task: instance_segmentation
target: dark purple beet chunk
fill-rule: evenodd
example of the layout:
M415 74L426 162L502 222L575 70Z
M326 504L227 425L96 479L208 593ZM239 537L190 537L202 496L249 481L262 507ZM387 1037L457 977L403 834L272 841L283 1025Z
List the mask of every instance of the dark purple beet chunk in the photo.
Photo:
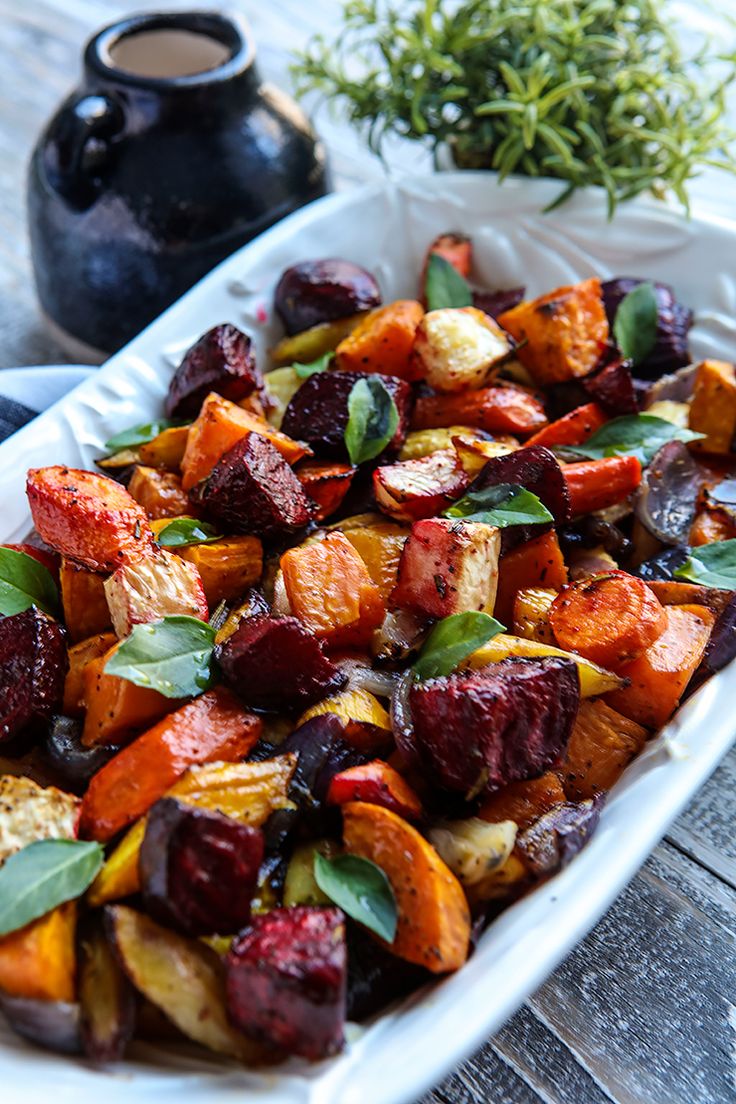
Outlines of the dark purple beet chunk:
M420 967L399 959L388 951L356 923L347 922L347 936L348 973L347 982L347 1017L353 1021L361 1021L384 1009L391 1002L406 995L432 979L432 975Z
M314 1061L337 1054L344 1045L347 964L344 920L339 909L299 906L278 909L254 918L251 927L239 936L226 959L226 989L228 1012L234 1025L251 1038Z
M371 378L367 373L355 372L329 371L314 374L304 382L288 404L282 424L282 431L295 439L307 442L319 456L336 459L348 459L344 436L348 421L348 400L353 387L360 379ZM407 382L391 376L377 375L379 379L390 393L397 407L399 418L398 430L387 448L398 449L405 439L409 424L411 389Z
M567 745L579 704L579 679L575 663L566 659L552 657L540 659L507 659L474 672L463 673L415 684L409 696L416 742L429 776L444 787L469 795L492 790L513 781L534 777L557 765Z
M582 384L590 400L596 401L610 417L637 414L639 407L631 372L628 362L618 359L608 364L583 380Z
M165 410L168 417L195 417L208 393L214 391L235 402L262 388L263 379L256 365L250 338L232 324L221 324L208 331L187 351L170 384Z
M496 458L490 459L467 489L466 494L501 484L516 484L524 487L536 495L552 514L557 524L563 524L570 519L571 512L569 491L560 466L553 453L545 446L533 445ZM527 540L540 535L550 526L536 525L517 525L502 530L502 552L506 552Z
M518 287L510 289L493 291L473 290L472 295L474 307L483 311L494 319L506 311L518 305L524 297L526 287Z
M602 794L578 803L567 802L558 804L545 813L517 837L516 846L518 853L531 873L538 877L549 875L566 866L582 849L593 834L598 824L604 799Z
M341 689L346 681L346 675L333 664L324 652L321 643L294 617L275 617L256 615L241 622L235 632L217 648L216 655L226 683L251 707L279 712L293 708L303 708Z
M32 607L22 612L0 619L0 743L20 734L33 724L47 720L58 707L62 698L68 661L64 630L58 623L36 608Z
M347 260L334 258L302 262L289 268L283 273L275 290L274 306L288 334L296 334L321 323L353 315L381 305L381 294L375 279L368 271Z
M691 358L688 347L688 334L693 322L692 310L676 301L672 287L652 280L655 290L658 308L658 324L656 340L653 348L644 361L636 366L637 374L643 378L654 379L688 364ZM623 299L632 289L645 281L639 278L620 277L602 283L602 294L611 332L618 307Z
M263 836L260 830L212 810L190 806L170 798L162 798L149 812L139 859L139 870L143 897L147 910L155 917L192 935L227 933L239 930L249 921L251 904L264 851Z
M266 537L293 533L304 527L311 519L312 507L300 481L275 447L264 436L251 432L234 445L217 463L209 476L190 491L190 500L230 531L254 534Z

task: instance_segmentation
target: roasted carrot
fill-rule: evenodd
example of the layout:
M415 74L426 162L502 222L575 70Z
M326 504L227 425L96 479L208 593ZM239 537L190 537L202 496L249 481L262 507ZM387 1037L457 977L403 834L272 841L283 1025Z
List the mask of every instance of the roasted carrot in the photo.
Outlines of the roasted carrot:
M397 814L379 806L360 802L352 802L343 807L345 848L348 852L371 860L386 873L395 895L398 911L398 928L391 950L397 956L423 966L434 973L445 973L459 968L467 958L470 933L470 915L466 898L459 882L427 840Z
M636 722L617 712L601 699L581 701L580 706L563 762L558 769L567 799L578 801L593 797L597 793L608 791L618 779L630 762L642 749L647 737L647 730Z
M112 632L102 632L81 641L69 649L69 666L64 685L63 710L64 714L70 716L82 715L84 709L84 671L88 664L106 654L116 643L116 635Z
M0 938L0 990L11 996L43 1001L74 1001L76 986L76 962L75 941L77 902L67 902L24 927Z
M307 494L316 505L317 509L314 515L315 521L321 521L328 517L338 509L349 489L357 469L349 464L307 460L300 464L295 472Z
M152 689L138 686L127 680L104 672L105 665L119 646L116 642L108 651L86 663L81 673L84 705L86 709L82 739L84 746L103 744L120 745L129 741L131 737L175 708L175 703Z
M34 524L41 537L53 549L94 571L112 571L132 555L140 554L151 546L153 538L145 512L118 482L96 473L59 466L30 469L28 473L26 488Z
M573 651L602 666L616 671L643 653L665 630L667 621L664 608L644 581L621 571L612 571L569 584L557 597L550 607L549 617L556 640L563 649Z
M438 255L448 262L465 280L469 277L472 265L473 255L473 248L471 239L464 235L457 233L445 233L438 236L430 245L424 261L421 278L421 293L423 297L429 260L432 255Z
M64 619L71 640L76 643L108 629L111 625L111 618L104 589L105 576L75 563L63 556L59 573L59 578Z
M512 782L493 794L484 801L477 814L482 819L494 824L510 819L517 824L520 830L524 829L555 805L565 801L566 797L558 775L550 771L534 779Z
M385 761L378 759L342 771L333 777L328 790L327 799L329 804L343 805L355 801L379 805L392 811L405 819L416 820L422 815L422 807L419 798L407 781L392 767Z
M84 837L106 841L145 812L193 764L217 761L236 761L246 756L261 735L262 721L246 711L233 694L223 687L218 687L203 694L180 708L143 734L106 764L93 778L83 800L80 830Z
M568 582L567 570L556 533L550 531L521 545L502 557L499 563L499 577L494 616L508 628L513 624L515 598L519 590L536 587L558 590Z
M421 377L412 358L412 353L416 329L424 313L422 305L414 300L398 300L371 312L363 318L347 337L341 341L336 350L336 361L338 370L372 372L395 376L410 381Z
M578 407L539 431L526 441L526 445L543 445L548 447L565 445L569 446L583 443L607 421L607 416L597 403L593 402Z
M412 429L426 429L460 424L480 428L492 433L508 433L520 436L526 436L542 428L547 422L544 406L531 393L519 387L508 386L491 386L472 391L450 394L434 394L417 398L411 425Z
M669 720L701 659L715 621L715 615L706 607L698 605L665 606L666 628L657 640L637 659L621 668L619 673L629 680L629 685L606 695L605 700L616 710L637 723L653 729L659 728Z
M570 494L573 516L578 516L609 507L623 500L636 489L641 481L641 465L639 460L632 456L619 456L599 459L564 465L563 470Z

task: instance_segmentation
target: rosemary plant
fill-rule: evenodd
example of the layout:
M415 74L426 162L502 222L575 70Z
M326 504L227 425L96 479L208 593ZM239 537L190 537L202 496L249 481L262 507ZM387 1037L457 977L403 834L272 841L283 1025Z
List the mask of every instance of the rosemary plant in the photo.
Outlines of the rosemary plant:
M424 141L434 148L447 143L459 167L497 169L501 179L513 172L557 177L566 182L553 207L581 186L598 185L606 189L610 215L618 202L648 191L662 198L670 191L688 208L686 183L706 165L736 172L733 134L723 120L727 90L736 78L736 56L715 56L706 40L685 55L668 20L667 0L350 0L344 7L344 24L335 41L314 38L292 68L300 94L315 90L344 105L351 120L366 128L371 149L380 153L383 137L391 133Z

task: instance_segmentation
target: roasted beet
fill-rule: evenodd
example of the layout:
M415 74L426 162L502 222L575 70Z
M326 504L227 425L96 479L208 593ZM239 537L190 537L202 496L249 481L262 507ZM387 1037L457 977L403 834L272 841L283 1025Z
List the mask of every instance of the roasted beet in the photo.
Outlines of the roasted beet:
M277 711L306 706L342 688L348 679L327 657L320 642L295 617L276 617L257 615L241 622L237 629L217 650L217 658L227 683L248 704L259 709Z
M285 270L274 292L274 307L290 336L322 323L345 317L377 307L382 303L380 291L375 279L368 271L349 261L337 258L304 261Z
M244 398L262 387L263 379L256 365L250 338L232 324L220 324L209 330L187 351L170 384L165 406L167 416L187 417L196 416L206 395L213 391L234 402Z
M582 385L589 398L596 402L612 417L638 413L639 406L629 363L619 358L582 380Z
M672 548L668 548L648 560L631 569L631 573L647 581L654 580L666 581L675 579L675 571L684 564L690 553L690 549L683 545Z
M596 829L604 799L603 794L577 803L567 802L556 805L516 837L516 851L532 874L538 877L552 874L567 865L586 844Z
M56 714L51 720L47 734L40 748L41 752L66 787L77 793L82 792L93 775L100 769L121 749L117 746L109 745L83 746L81 742L82 722L78 719Z
M637 374L648 379L654 379L689 363L688 336L693 320L692 311L676 301L672 288L660 282L654 282L658 311L658 321L656 341L653 348L643 363L637 365ZM619 277L602 283L601 287L607 316L612 332L617 310L624 297L635 287L644 282L642 279Z
M353 1021L361 1021L384 1009L391 1002L406 995L431 980L432 975L421 967L398 958L389 952L361 927L355 923L347 922L347 1017Z
M348 421L348 400L353 387L359 380L371 378L368 374L359 372L328 371L314 374L304 381L287 406L282 423L283 432L296 439L307 442L318 455L341 460L348 459L344 436ZM380 375L372 377L381 381L392 396L399 414L399 424L395 435L389 445L389 449L399 448L406 436L409 422L411 391L410 384L395 377Z
M702 470L683 443L675 440L667 443L661 447L643 473L641 483L635 494L634 507L635 515L649 533L662 543L668 545L678 545L686 542L696 514L697 499L705 478Z
M143 898L150 915L191 935L236 932L249 921L251 904L264 851L263 836L260 830L208 809L186 805L171 798L162 798L149 812L138 864Z
M566 747L579 704L579 678L574 662L553 657L540 659L507 659L481 669L415 684L410 691L409 699L417 747L432 776L447 788L470 795L514 781L533 777L556 765Z
M277 909L253 919L251 927L234 942L226 961L226 989L228 1012L234 1025L251 1038L314 1061L337 1054L344 1045L343 1029L345 1020L347 961L343 915L338 909L297 906Z
M475 289L472 291L473 305L495 319L500 315L518 305L524 297L526 287L518 287L504 290L488 291Z
M265 537L293 533L304 527L311 519L313 508L299 480L283 457L266 438L256 433L249 433L228 450L215 466L210 475L190 491L190 500L230 531L259 535Z
M60 625L37 608L31 607L25 611L0 619L0 743L20 734L34 723L47 720L61 702L68 661L64 632Z

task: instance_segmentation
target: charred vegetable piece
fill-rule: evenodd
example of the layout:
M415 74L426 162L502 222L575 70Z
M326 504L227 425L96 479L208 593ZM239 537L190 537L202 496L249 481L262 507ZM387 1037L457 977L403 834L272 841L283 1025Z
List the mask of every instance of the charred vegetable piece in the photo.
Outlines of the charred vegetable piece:
M112 625L104 588L105 576L76 564L65 556L61 562L59 575L64 621L69 636L73 643L84 640L95 634L104 632Z
M165 405L165 411L168 417L196 416L206 396L211 392L217 392L227 399L236 402L262 387L262 377L256 366L250 338L232 324L220 324L207 331L185 354L171 381Z
M424 313L421 304L413 300L398 300L366 315L338 345L336 351L337 368L344 371L379 373L396 377L410 382L422 377L422 367L414 357L415 338Z
M381 294L375 279L368 271L350 261L338 257L300 262L285 270L275 288L274 305L288 335L293 335L322 323L350 316L380 306Z
M494 614L503 624L510 625L513 618L514 601L519 590L535 586L559 589L567 583L568 573L556 533L551 531L523 543L502 557L499 566L499 578Z
M430 980L432 975L421 968L395 956L357 924L347 922L348 967L347 988L347 1017L352 1021L361 1021L384 1009L389 1003L409 993Z
M100 914L93 914L87 918L80 937L79 974L78 982L80 1006L80 1030L85 1054L92 1061L103 1065L122 1059L134 1032L136 1020L136 1000L134 991L117 960L100 921Z
M277 711L306 705L340 689L346 683L346 677L327 657L319 640L295 617L271 617L267 615L256 615L243 621L217 650L217 658L226 681L248 704L260 709Z
M540 445L550 448L556 446L572 446L583 443L604 424L607 419L605 413L597 403L593 402L575 408L567 414L534 434L527 442L527 446Z
M523 830L554 806L565 801L565 791L557 773L549 771L536 778L509 783L484 800L478 812L480 818L491 823L498 823L511 820ZM585 703L581 702L580 711Z
M460 496L467 487L469 479L461 464L455 451L451 449L443 449L417 459L405 461L378 468L373 472L373 484L376 501L383 512L398 520L409 521L420 518L435 517Z
M313 516L316 521L323 521L338 509L350 488L356 468L348 464L313 461L306 461L301 463L295 473L308 497L314 503Z
M681 441L672 441L662 446L644 472L635 500L635 515L650 534L662 543L668 545L678 545L686 542L696 514L696 501L703 483L703 473L691 456L687 447Z
M404 527L382 518L372 524L344 530L344 534L356 550L365 564L371 579L378 588L382 599L386 602L396 581L401 552L409 531Z
M343 1027L345 1018L347 966L344 919L339 909L300 906L286 909L276 909L254 919L251 926L234 943L226 961L226 985L228 1009L232 1022L251 1038L314 1061L337 1054L344 1045Z
M247 924L263 854L263 837L260 830L214 811L190 806L171 798L162 798L150 810L139 858L139 871L144 903L148 912L160 921L192 935L238 931Z
M601 549L616 561L624 560L631 551L632 543L616 525L600 517L592 516L583 516L558 531L558 535L561 546L566 554L575 553L581 550L590 550Z
M474 817L461 820L443 821L431 828L429 832L430 841L466 890L472 901L489 900L499 896L499 873L504 869L511 858L517 833L517 824L510 820L494 823ZM506 882L505 876L501 883L505 890Z
M431 518L414 524L402 552L399 564L397 584L392 592L391 601L397 606L412 609L431 618L442 618L455 613L474 610L492 613L496 596L501 538L501 530L480 522L465 522L455 519Z
M154 689L139 686L126 679L105 673L106 662L116 653L118 644L99 657L86 664L83 673L83 697L86 708L82 737L82 743L86 749L103 745L121 745L127 743L136 732L158 720L171 710L174 703Z
M688 333L692 323L692 312L676 301L673 291L669 286L658 282L653 282L657 301L658 317L656 343L642 364L637 365L637 372L644 378L655 379L667 372L671 372L689 363ZM624 297L637 286L644 282L640 279L620 277L604 282L601 286L609 326L613 327L617 310Z
M418 430L449 426L460 424L478 428L494 434L510 434L526 436L542 428L548 421L542 404L528 391L512 385L499 385L486 387L457 394L431 394L420 396L417 400L411 422L412 428Z
M461 665L461 669L479 670L502 660L511 658L542 659L551 656L573 662L577 668L580 685L581 698L593 697L621 687L625 682L620 676L604 669L579 655L544 643L505 634L498 634L473 652Z
M0 1010L5 1016L11 1028L20 1036L49 1050L64 1054L76 1055L82 1051L79 1028L79 1006L76 1002L11 996L5 993L0 993Z
M53 717L50 723L48 733L42 746L43 755L63 784L76 793L83 790L93 775L105 765L120 748L114 745L97 745L86 748L81 741L82 729L81 722L68 716L58 715Z
M538 878L551 875L568 864L582 849L594 833L598 823L602 806L601 797L575 803L568 802L553 807L517 837L516 846L517 852L531 873Z
M129 557L150 548L153 538L145 512L119 483L102 475L60 466L29 470L26 488L34 524L44 541L57 551L94 571L112 571Z
M570 495L562 469L551 451L543 446L530 446L489 460L466 490L469 494L481 491L487 487L508 484L522 486L536 495L552 514L557 524L562 524L570 518ZM507 552L521 543L539 535L539 525L516 525L503 530L501 537L502 552Z
M634 569L632 573L645 580L673 580L677 569L683 565L690 555L690 548L681 545L676 547L666 549L657 555L647 560Z
M49 719L62 701L68 661L63 630L59 624L34 606L25 611L0 619L0 743L19 735L33 726Z
M471 795L538 774L556 765L565 751L579 703L580 693L578 673L572 661L550 657L546 659L507 659L471 673L457 674L414 685L409 696L415 738L423 759L436 778L446 788Z
M160 469L136 465L127 486L128 492L135 501L141 505L149 519L171 518L186 513L189 506L188 497L182 486L181 477L175 473Z
M513 309L523 300L526 289L523 286L504 290L488 291L475 289L472 291L473 305L496 320L504 313Z
M352 686L335 695L323 699L306 710L299 719L300 725L313 718L325 714L333 714L339 717L345 727L345 738L350 745L365 753L375 753L385 748L391 728L389 716L377 698L366 689Z
M79 819L79 799L52 786L43 788L31 779L22 775L2 775L0 779L0 809L2 813L0 820L0 865L12 854L36 840L47 839L76 838Z
M105 583L105 592L113 625L119 638L128 637L134 625L156 621L170 615L186 615L205 621L208 617L208 607L201 579L197 568L162 547L147 555L131 559L115 571Z
M348 460L345 434L349 418L348 401L353 388L359 380L371 378L369 373L350 371L316 373L305 380L287 406L282 424L283 432L308 443L320 457ZM399 414L399 426L388 448L399 449L407 433L411 394L409 385L401 379L386 375L378 375L393 400Z
M530 587L517 591L513 608L513 628L515 635L542 643L554 644L554 636L549 620L549 609L558 592L550 588Z
M349 768L335 775L331 780L326 799L330 804L343 805L352 801L357 801L380 805L391 810L407 820L418 820L423 812L419 798L405 779L387 763L379 759L366 764Z
M448 308L433 310L423 316L417 328L413 356L419 374L436 391L452 393L481 387L488 382L494 368L508 356L512 347L511 339L487 314L473 307Z
M189 491L191 500L228 530L270 537L294 533L305 526L312 517L312 507L299 479L274 446L265 438L254 432L244 437L222 456L208 477Z
M567 797L571 800L587 799L610 789L633 759L641 752L648 735L645 728L614 710L601 700L582 701L564 758L559 770Z
M586 393L611 417L636 414L640 408L628 361L617 359L584 379L582 385Z
M101 657L116 644L116 635L111 632L103 632L81 641L68 649L69 667L64 683L63 712L71 717L82 716L85 708L84 697L84 670L89 663Z
M8 996L53 1002L73 1002L76 994L76 962L75 939L77 912L76 902L69 901L22 928L0 938L0 991Z

